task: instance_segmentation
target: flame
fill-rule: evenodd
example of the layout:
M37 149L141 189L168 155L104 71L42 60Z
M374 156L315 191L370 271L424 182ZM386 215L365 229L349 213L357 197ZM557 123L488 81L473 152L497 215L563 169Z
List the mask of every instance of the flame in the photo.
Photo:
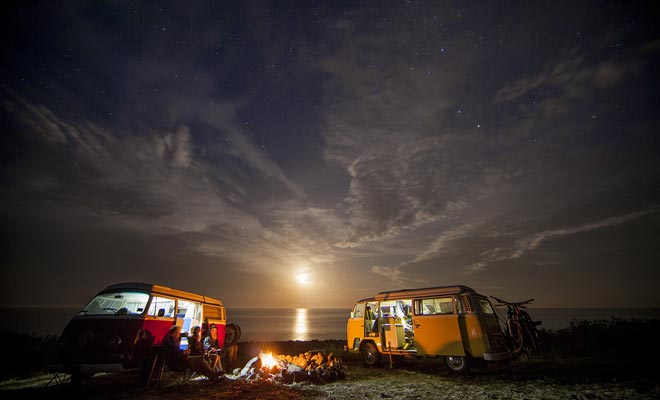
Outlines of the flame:
M259 355L262 363L262 367L269 368L279 365L279 364L278 360L274 357L272 353L263 353Z

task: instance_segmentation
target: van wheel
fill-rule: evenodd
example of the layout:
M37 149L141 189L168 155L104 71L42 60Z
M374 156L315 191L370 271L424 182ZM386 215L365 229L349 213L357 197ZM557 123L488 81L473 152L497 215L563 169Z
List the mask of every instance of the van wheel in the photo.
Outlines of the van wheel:
M233 324L229 324L226 326L225 337L225 345L233 345L237 343L240 337L241 333L240 327L237 325Z
M446 365L450 371L458 373L467 373L470 369L471 365L470 358L466 356L445 356L444 359Z
M364 363L368 366L378 366L380 362L380 354L377 349L375 345L371 343L366 343L362 349L362 356Z

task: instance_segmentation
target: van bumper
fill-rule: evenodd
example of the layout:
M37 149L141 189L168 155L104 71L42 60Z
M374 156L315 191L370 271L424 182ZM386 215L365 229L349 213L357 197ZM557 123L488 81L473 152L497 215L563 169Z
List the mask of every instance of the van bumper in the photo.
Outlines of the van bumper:
M483 356L484 360L489 361L499 361L508 360L512 358L512 356L510 352L506 351L507 352L489 353L484 353Z

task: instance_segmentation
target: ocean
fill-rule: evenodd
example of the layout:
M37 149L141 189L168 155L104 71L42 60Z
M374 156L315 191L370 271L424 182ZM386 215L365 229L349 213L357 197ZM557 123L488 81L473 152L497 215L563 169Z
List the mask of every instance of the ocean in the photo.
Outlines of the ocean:
M241 341L268 341L345 339L345 328L350 309L314 309L298 308L296 309L227 309L228 322L239 324L242 332ZM22 332L41 336L61 334L66 324L79 310L78 308L36 307L22 307L16 308L0 307L0 312L3 317L0 321L0 332ZM619 309L593 308L529 308L528 311L533 319L542 321L541 327L554 330L569 327L571 320L609 320L613 318L630 319L660 319L660 308L623 308Z

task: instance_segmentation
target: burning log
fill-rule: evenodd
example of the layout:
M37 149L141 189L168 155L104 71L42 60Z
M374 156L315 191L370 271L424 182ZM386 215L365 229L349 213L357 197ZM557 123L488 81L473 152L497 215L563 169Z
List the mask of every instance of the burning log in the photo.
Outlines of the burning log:
M283 355L274 356L270 353L262 353L248 361L234 379L245 379L246 381L265 380L286 384L290 384L302 382L310 382L316 384L323 384L346 378L346 368L340 358L331 353L327 354L323 351L311 351L297 356Z

